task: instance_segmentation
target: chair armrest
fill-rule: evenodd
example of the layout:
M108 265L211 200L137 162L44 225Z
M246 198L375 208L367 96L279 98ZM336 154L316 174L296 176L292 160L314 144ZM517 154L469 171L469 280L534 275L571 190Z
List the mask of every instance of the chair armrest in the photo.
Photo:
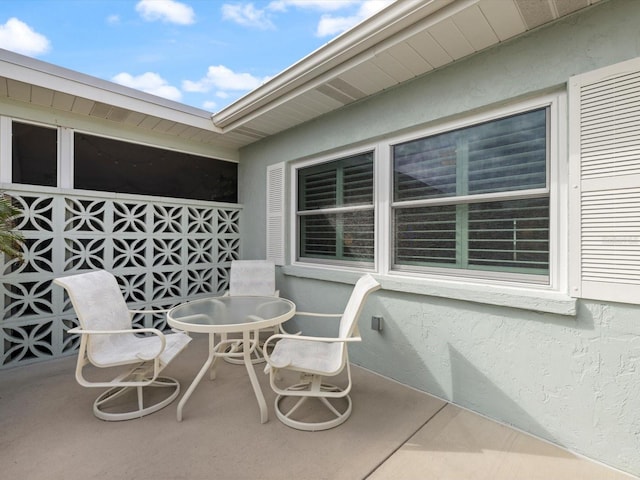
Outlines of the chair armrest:
M139 310L131 310L130 308L129 312L130 314L139 313L165 313L169 311L171 309L163 309Z
M136 333L152 333L160 338L161 344L158 353L153 356L149 357L139 354L135 355L142 360L147 361L154 360L159 357L166 347L166 339L164 333L155 328L126 329L114 330L87 330L80 327L76 327L69 330L68 333L87 335L125 334Z
M308 312L303 312L297 311L296 310L295 315L308 316L322 317L333 318L338 318L342 317L343 313L333 314L320 313Z
M293 334L274 334L265 341L265 343L271 340L283 339L300 340L320 342L328 343L343 342L353 342L362 341L361 337L357 336L347 338L331 337L326 337L308 336Z

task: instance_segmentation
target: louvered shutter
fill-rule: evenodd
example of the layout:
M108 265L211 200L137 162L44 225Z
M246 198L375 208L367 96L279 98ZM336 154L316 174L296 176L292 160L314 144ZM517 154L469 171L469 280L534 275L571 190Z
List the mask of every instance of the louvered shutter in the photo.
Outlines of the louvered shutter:
M284 222L285 202L285 163L280 163L267 167L266 199L266 253L267 259L272 260L277 265L285 265L285 226Z
M632 60L574 77L570 81L569 90L570 114L570 174L571 196L570 210L571 292L574 296L600 300L636 303L640 302L640 57Z

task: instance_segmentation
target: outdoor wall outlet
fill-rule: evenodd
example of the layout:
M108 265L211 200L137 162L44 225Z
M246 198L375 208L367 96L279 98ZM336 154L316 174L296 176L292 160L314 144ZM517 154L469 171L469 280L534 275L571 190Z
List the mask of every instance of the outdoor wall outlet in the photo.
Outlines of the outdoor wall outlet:
M371 329L377 331L382 331L383 327L383 317L379 316L372 316L371 319Z

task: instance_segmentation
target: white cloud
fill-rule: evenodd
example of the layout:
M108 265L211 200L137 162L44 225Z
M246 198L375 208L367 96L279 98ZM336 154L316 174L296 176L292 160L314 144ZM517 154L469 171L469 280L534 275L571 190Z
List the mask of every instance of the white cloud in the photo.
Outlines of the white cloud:
M136 6L136 11L139 12L143 19L147 21L153 21L160 20L164 22L174 23L182 25L186 25L194 23L195 19L195 13L191 7L183 3L172 0L140 0Z
M343 16L322 15L317 27L316 35L320 37L333 36L341 33L349 29L395 1L393 0L366 0L362 2L358 11L355 15Z
M182 86L183 90L190 92L196 92L205 93L215 89L226 91L247 91L255 89L267 80L255 77L248 73L237 73L222 65L217 66L210 66L205 77L197 81L184 80Z
M217 107L217 103L213 101L205 101L202 106L203 108L204 109L210 111L215 111L216 107Z
M111 25L115 25L120 24L120 20L121 21L119 16L115 14L111 14L113 15L109 15L106 20L107 24Z
M276 28L268 17L266 10L262 9L258 9L251 3L242 5L240 4L223 4L222 9L223 19L232 21L243 26L256 27L264 30Z
M33 56L46 53L50 50L50 42L45 36L36 32L26 24L13 16L4 25L0 24L0 47L21 54Z
M316 35L320 37L333 36L342 33L393 2L395 0L273 0L263 9L256 8L253 3L223 4L222 9L223 18L244 26L266 29L276 29L272 19L273 15L277 13L285 13L291 9L301 9L322 12L331 12L322 15L317 26ZM348 11L350 14L338 15L338 11Z
M359 15L364 19L369 17L391 4L397 0L367 0L362 3L359 11Z
M336 11L358 3L362 0L274 0L269 4L268 9L275 11L285 11L290 7L312 9L322 11Z
M172 86L157 73L147 72L138 76L132 76L131 74L123 72L115 76L112 80L119 84L165 98L176 101L180 101L183 95L178 88Z
M334 36L347 30L357 24L360 20L358 16L342 17L333 17L329 15L323 15L320 20L317 27L316 34L319 37Z

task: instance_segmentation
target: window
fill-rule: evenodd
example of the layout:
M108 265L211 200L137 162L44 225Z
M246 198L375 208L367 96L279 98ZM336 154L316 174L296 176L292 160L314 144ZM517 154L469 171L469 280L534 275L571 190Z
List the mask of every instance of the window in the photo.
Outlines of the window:
M297 198L298 258L333 263L374 263L374 196L373 151L297 169Z
M527 276L529 281L547 283L549 274L549 208L548 167L549 160L548 127L549 108L535 110L399 144L392 146L393 190L392 212L393 238L393 268L400 270L429 271L455 268L458 273L478 276L480 270L490 276Z
M57 154L58 150L57 129L13 121L12 126L12 166L11 171L13 183L55 187L57 183Z
M93 190L224 202L237 203L237 164L230 162L95 136L76 132L74 136L74 188Z

